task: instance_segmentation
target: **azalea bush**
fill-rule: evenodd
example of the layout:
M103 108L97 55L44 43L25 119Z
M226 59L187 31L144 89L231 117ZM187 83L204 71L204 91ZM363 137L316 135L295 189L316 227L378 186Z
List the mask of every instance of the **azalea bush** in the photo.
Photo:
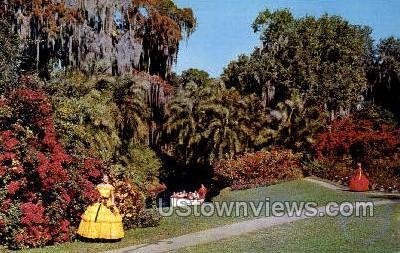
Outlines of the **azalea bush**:
M84 209L87 205L97 200L99 194L94 185L101 175L101 168L94 166L84 166L84 160L68 155L58 139L54 123L51 104L47 96L41 91L24 88L20 88L6 95L7 99L0 100L0 204L0 243L7 245L12 248L36 247L69 241Z
M131 184L127 178L118 178L112 177L112 183L115 189L114 198L115 196L115 203L118 208L123 219L124 228L128 229L136 227L140 216L144 208L145 199L143 194L138 188Z
M361 162L365 171L367 172L372 182L373 188L400 188L399 180L397 178L400 171L400 130L391 124L373 119L362 120L355 118L349 117L344 119L340 119L333 122L330 129L317 135L315 139L314 148L317 160L314 164L321 164L313 167L310 173L347 183L346 179L351 173L356 162Z
M355 120L351 117L334 121L329 130L317 135L314 147L318 156L331 157L335 157L347 155L351 155L354 159L361 160L365 160L382 157L382 155L393 155L398 151L400 140L399 136L400 131L392 126L383 124L375 125L371 120Z
M112 176L112 183L115 188L115 203L118 208L123 219L123 224L125 229L128 229L140 227L151 227L159 225L161 218L157 210L153 209L146 209L145 203L146 197L146 193L141 191L136 185L132 184L130 179L127 176L119 177ZM158 183L153 186L149 188L148 195L153 196L158 193L165 190L165 186Z
M281 149L279 150L265 151L261 151L254 153L249 153L235 158L222 160L214 165L214 173L218 181L224 185L237 189L274 184L283 181L298 179L302 177L301 154L296 154L289 150Z

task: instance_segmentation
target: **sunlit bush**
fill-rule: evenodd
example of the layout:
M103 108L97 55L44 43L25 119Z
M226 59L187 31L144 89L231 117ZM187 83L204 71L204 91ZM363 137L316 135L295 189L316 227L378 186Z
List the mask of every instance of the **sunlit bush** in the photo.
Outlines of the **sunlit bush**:
M302 177L302 170L300 161L301 155L292 153L290 150L282 150L263 151L247 154L231 159L222 160L214 166L214 172L218 180L223 184L237 189L257 186L274 184L283 181L298 179Z

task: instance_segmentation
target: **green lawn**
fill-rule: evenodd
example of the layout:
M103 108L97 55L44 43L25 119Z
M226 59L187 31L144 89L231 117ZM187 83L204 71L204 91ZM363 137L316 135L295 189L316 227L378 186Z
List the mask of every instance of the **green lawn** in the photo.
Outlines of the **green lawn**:
M181 235L239 221L252 218L253 217L219 217L215 216L209 217L184 217L172 216L163 219L161 225L157 227L136 229L126 231L126 236L122 241L115 243L93 243L75 242L38 249L31 250L28 252L49 252L53 253L60 252L97 252L105 250L125 247L137 244L148 243L154 242L158 240ZM266 187L237 191L223 190L220 195L213 199L215 201L263 201L267 196L271 201L314 201L322 205L330 201L347 201L362 200L366 198L361 194L346 192L336 192L329 190L310 182L304 181L294 181Z
M184 249L175 252L177 253L226 252L250 252L254 253L275 252L354 252L399 252L400 248L400 204L389 205L376 207L374 217L366 218L361 218L353 217L347 218L339 217L335 218L329 217L308 219L270 228L266 230L244 236L237 237L217 242Z

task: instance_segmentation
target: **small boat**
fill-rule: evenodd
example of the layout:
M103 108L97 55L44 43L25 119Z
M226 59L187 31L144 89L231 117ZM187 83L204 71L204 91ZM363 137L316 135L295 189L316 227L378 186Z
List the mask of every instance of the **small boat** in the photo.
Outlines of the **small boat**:
M207 189L202 183L201 186L198 191L186 193L185 191L177 193L173 193L170 198L171 207L195 206L204 203L206 196L208 190Z
M204 204L204 199L190 199L185 197L181 197L171 196L170 200L171 202L171 206L174 207L192 206L201 205L203 202Z

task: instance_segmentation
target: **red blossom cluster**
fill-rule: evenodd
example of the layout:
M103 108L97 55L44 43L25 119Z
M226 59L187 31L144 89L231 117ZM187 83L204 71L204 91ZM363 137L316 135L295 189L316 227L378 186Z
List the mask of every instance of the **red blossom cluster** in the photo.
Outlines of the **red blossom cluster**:
M15 238L16 242L20 244L27 244L33 246L39 246L45 243L51 239L50 234L49 228L47 224L49 223L49 218L45 214L45 209L40 202L36 204L30 202L20 204L21 214L21 224L23 225L23 229L19 231Z
M103 171L105 166L104 167L103 161L93 158L86 158L84 161L84 166L87 171L87 176L90 178L97 178L101 177L102 173L102 169Z
M364 170L367 174L371 184L372 189L387 190L391 190L400 189L400 181L398 178L398 168L400 168L400 130L391 125L383 124L372 119L364 120L358 120L352 117L344 118L333 122L330 129L317 135L313 146L317 156L317 161L322 165L323 169L317 169L313 174L333 180L337 180L343 183L347 184L348 178L353 171L355 162L361 162Z
M7 186L7 190L8 194L13 195L15 195L16 194L19 189L20 191L21 185L22 184L18 181L11 181Z
M231 187L235 189L239 189L272 184L282 181L290 180L300 178L302 177L302 170L299 155L293 153L289 150L279 149L281 150L261 151L254 153L249 153L232 159L220 160L214 167L214 173L218 180L223 184Z
M80 215L88 204L98 199L98 193L93 183L101 177L102 164L94 159L82 160L67 154L57 137L50 101L42 91L27 89L17 89L9 95L7 100L2 102L0 107L12 111L12 116L0 116L0 177L0 192L6 192L0 195L0 214L1 226L5 228L0 238L0 243L6 244L12 248L37 247L70 240L71 236L71 225L76 225Z
M338 157L346 155L352 155L354 159L359 159L363 160L367 158L379 157L383 154L387 155L394 154L398 149L400 145L400 131L388 125L380 125L378 126L369 120L356 120L350 117L348 118L338 120L332 123L330 130L319 134L316 137L314 148L319 157Z

